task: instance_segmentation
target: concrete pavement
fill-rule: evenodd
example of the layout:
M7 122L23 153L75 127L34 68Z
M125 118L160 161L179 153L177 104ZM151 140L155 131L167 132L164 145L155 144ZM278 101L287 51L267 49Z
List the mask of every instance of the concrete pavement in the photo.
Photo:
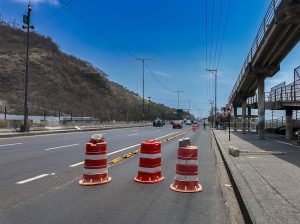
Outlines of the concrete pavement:
M300 223L300 146L296 145L291 141L285 141L283 136L267 135L267 140L258 140L256 134L251 134L231 133L231 142L228 141L228 132L226 133L222 130L215 130L213 131L223 156L234 181L237 192L241 196L241 200L245 207L250 218L253 223L291 223L296 224ZM243 153L238 157L233 157L228 154L228 146L232 146L244 150L253 151L253 153ZM263 151L285 152L287 154L281 155L261 155Z

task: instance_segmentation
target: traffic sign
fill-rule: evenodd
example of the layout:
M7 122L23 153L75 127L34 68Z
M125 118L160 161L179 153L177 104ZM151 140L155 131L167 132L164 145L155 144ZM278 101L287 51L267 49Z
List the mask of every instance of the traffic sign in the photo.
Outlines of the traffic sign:
M230 104L226 104L226 111L227 113L231 113L233 108L233 106L231 102Z

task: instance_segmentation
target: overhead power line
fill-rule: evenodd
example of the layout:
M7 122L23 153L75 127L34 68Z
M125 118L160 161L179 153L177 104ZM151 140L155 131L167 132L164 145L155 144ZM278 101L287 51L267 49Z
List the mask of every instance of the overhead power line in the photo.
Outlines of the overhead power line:
M213 36L214 20L214 9L215 1L213 0L212 7L211 22L211 28L210 43L210 61L209 66L211 69L211 57L213 46Z
M106 39L107 41L118 49L126 54L130 57L135 59L136 60L139 58L131 52L126 49L108 35L104 32L100 30L99 31L99 27L96 27L93 23L89 22L86 18L79 13L74 10L75 9L68 8L66 7L68 6L76 0L70 0L66 2L60 8L49 15L38 23L39 24L43 23L56 15L64 9L67 8L67 9L70 14L96 35L100 35ZM162 83L155 74L149 67L146 63L145 66L150 73L159 85L166 90L170 92L174 92L171 90Z
M228 5L226 15L224 28L222 38L220 50L218 61L216 70L217 68L218 70L219 66L220 60L222 52L224 40L225 35L227 27L229 15L230 8L231 2L231 0L228 0Z
M219 16L218 25L216 37L216 45L214 54L213 67L215 67L216 58L218 49L219 39L219 33L220 29L221 21L222 12L223 0L221 0L220 7Z
M41 21L37 23L38 25L43 23L47 21L49 19L53 17L59 13L59 12L63 11L64 7L65 8L75 1L76 0L70 0L66 2L60 7L60 8L49 15L45 18L41 20Z
M121 51L125 53L129 56L135 59L139 58L138 57L126 49L113 39L102 31L92 23L90 22L84 17L73 9L68 8L69 13L75 18L97 35L101 35L103 37L109 42Z
M162 83L158 78L155 73L151 70L147 64L145 64L146 67L149 72L156 81L159 85L160 84L161 87L167 91L172 92L174 91L171 90Z

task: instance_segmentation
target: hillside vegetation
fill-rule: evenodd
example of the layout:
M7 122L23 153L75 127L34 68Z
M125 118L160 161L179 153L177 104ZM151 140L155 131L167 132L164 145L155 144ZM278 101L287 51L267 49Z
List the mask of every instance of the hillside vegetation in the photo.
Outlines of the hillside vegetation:
M58 45L49 38L33 32L30 34L29 73L29 114L33 115L42 114L45 110L48 115L55 115L59 110L63 114L77 116L91 116L104 120L141 120L142 98L135 93L126 89L120 85L109 80L104 72L85 61L60 51ZM14 28L1 22L0 27L0 107L2 111L5 105L9 113L18 114L23 114L24 83L26 47L26 33L19 29ZM146 101L146 119L152 119L155 117L161 117L164 119L172 119L174 110L163 105Z

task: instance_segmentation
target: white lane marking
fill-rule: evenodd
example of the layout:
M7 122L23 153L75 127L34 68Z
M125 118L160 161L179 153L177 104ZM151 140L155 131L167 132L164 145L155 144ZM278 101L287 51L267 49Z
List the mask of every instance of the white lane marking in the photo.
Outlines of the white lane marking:
M109 156L117 153L123 151L127 150L131 148L133 148L140 145L141 144L137 144L132 146L131 146L118 150L107 154L107 156ZM68 167L75 167L83 164L85 162L83 161L75 164L73 164Z
M55 149L63 148L75 146L79 145L79 142L78 144L74 144L61 146L51 148L43 149L47 151Z
M134 130L131 131L138 131L134 129Z
M54 175L57 173L53 173L49 174L42 174L35 177L34 177L24 180L18 182L15 184L23 184L39 179L50 175Z
M10 146L24 144L22 143L10 143L12 144L8 144L0 145L0 147Z
M129 134L131 135L127 135L130 136L135 136L139 134Z
M83 164L84 162L83 160L82 162L76 163L69 166L70 167L75 167Z
M131 146L118 150L107 154L109 156L115 154L119 152L124 151L128 149L133 148L140 145L141 144L138 144Z
M271 140L284 144L296 147L296 148L300 148L300 146L297 146L293 144L281 141L269 138L267 138L265 139Z

